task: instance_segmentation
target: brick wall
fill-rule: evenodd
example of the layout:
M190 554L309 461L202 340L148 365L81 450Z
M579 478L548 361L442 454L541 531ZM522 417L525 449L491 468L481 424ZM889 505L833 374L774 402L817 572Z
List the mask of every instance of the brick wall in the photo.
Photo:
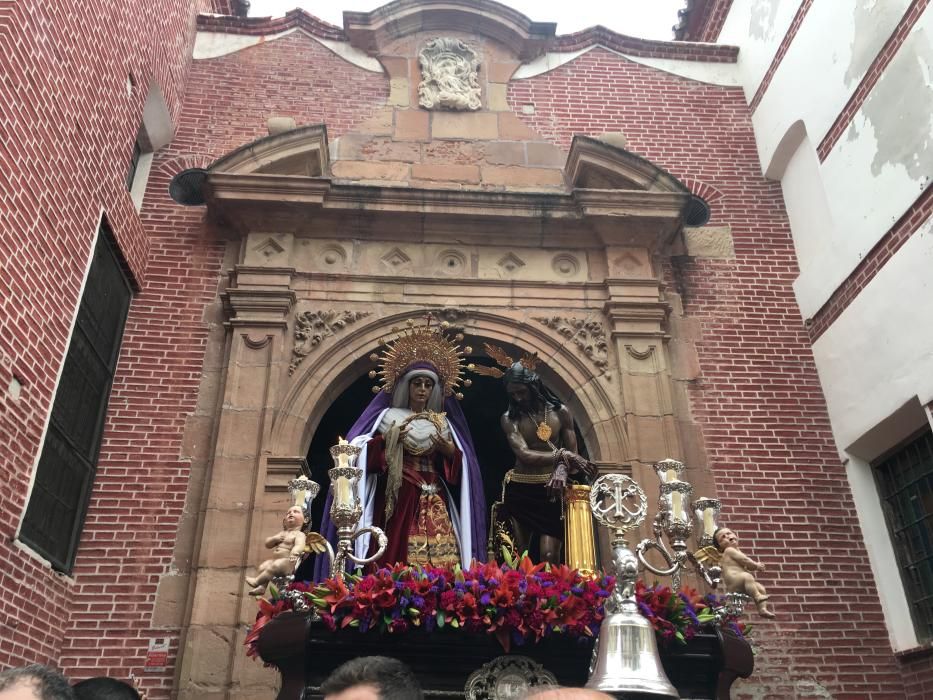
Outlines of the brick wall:
M272 43L216 59L192 62L189 92L180 113L175 140L156 156L142 216L149 244L145 287L133 301L110 405L108 425L92 502L71 589L74 610L60 654L62 665L75 679L101 672L118 677L140 674L151 699L167 697L174 680L185 600L182 595L176 613L164 616L155 612L159 579L169 572L185 576L190 565L191 541L176 547L189 487L196 495L196 458L211 446L183 444L184 431L199 405L212 397L199 395L207 343L222 343L224 329L211 325L208 309L222 288L221 268L225 247L219 234L203 223L204 209L180 207L167 197L169 178L186 167L204 166L231 150L266 134L268 116L293 116L299 124L325 123L332 139L385 101L389 86L383 76L358 69L307 37L297 33ZM148 641L156 636L170 638L169 666L163 673L142 673ZM104 590L121 596L101 607ZM140 517L128 521L123 513L131 510Z
M105 210L136 283L146 286L147 236L124 185L132 147L151 80L159 82L171 113L177 115L189 63L195 3L190 0L155 0L144 4L21 0L0 3L0 271L0 441L5 447L0 459L6 487L0 491L0 667L34 661L58 661L68 617L100 609L75 601L82 584L78 573L73 582L54 574L12 543L19 523L100 216ZM18 399L7 393L13 377L23 386ZM95 509L113 506L95 492Z
M533 103L536 113L523 117L527 124L567 148L573 135L624 130L629 148L686 181L712 187L722 195L713 205L712 225L729 225L734 243L736 259L682 259L666 272L670 291L680 293L684 316L700 322L698 350L701 377L688 385L692 414L699 426L724 507L723 520L738 531L749 552L769 566L761 578L772 595L779 622L756 624L757 668L747 694L754 697L816 697L825 690L833 697L900 697L901 683L887 636L844 471L836 452L808 339L790 285L799 274L779 184L762 179L747 107L741 90L702 85L648 69L598 49L547 74L511 84L508 96L513 107ZM834 583L844 582L843 600Z

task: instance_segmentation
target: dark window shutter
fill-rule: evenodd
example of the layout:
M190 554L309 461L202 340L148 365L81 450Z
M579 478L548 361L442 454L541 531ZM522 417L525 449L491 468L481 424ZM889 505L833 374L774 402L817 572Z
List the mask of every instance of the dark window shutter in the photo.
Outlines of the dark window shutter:
M37 468L36 475L19 536L22 541L47 558L57 570L70 571L73 565L91 491L100 447L108 400L131 296L131 289L112 246L110 230L102 223L100 232L53 404L50 421Z

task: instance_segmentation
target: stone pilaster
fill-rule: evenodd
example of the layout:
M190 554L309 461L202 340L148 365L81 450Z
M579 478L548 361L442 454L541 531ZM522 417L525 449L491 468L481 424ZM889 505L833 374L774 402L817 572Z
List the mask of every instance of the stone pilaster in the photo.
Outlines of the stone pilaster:
M242 578L264 557L262 540L281 526L279 522L289 496L277 487L287 468L291 476L300 469L301 456L284 465L280 457L270 466L267 458L273 411L288 364L288 319L296 299L291 287L293 269L238 266L232 271L227 289L221 295L227 332L221 408L218 414L209 485L201 515L202 528L195 563L193 592L180 672L180 697L206 697L225 688L268 694L269 678L241 653L245 627L255 618L256 606ZM270 490L270 477L276 483Z

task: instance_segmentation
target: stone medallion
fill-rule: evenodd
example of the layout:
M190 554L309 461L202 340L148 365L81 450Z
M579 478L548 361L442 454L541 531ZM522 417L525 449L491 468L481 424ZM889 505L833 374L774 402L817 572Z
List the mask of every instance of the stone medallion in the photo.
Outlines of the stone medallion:
M428 42L418 55L422 72L422 80L419 86L419 104L426 109L435 110L471 111L480 109L481 103L478 76L479 62L474 51L459 39L441 37Z

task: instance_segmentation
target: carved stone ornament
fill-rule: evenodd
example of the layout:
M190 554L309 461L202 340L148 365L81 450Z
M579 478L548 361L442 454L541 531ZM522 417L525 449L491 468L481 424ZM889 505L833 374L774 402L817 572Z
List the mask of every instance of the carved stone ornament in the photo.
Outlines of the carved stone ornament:
M499 657L484 665L469 677L464 688L464 695L467 700L516 700L526 695L529 688L544 686L558 687L557 678L539 664L524 656L515 655Z
M350 324L371 315L371 312L348 311L338 311L332 310L307 311L297 314L294 333L296 342L293 352L293 357L288 367L290 376L307 355L322 342L324 338L332 336Z
M561 335L571 340L593 363L598 369L605 370L608 366L608 347L604 327L601 322L585 318L553 316L549 317L532 317L542 324L557 331Z
M459 39L442 37L429 41L419 54L419 59L422 72L422 81L419 85L419 104L426 109L441 109L461 111L471 111L480 109L481 103L478 76L479 62L474 51Z

